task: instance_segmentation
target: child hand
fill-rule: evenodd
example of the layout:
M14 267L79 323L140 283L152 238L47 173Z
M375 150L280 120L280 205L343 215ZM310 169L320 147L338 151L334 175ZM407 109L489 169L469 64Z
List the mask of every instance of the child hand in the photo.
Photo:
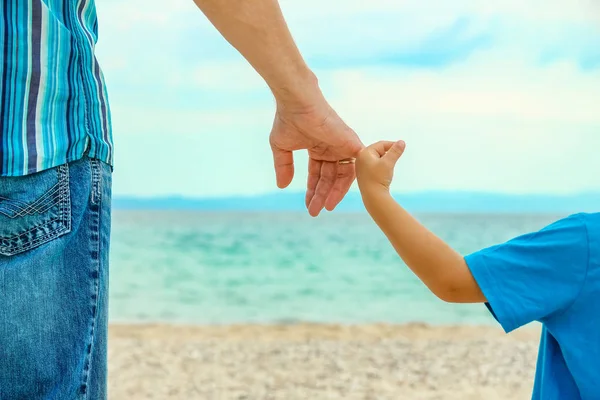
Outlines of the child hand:
M404 141L393 142L389 141L380 141L362 150L359 154L356 161L356 169L358 184L361 191L383 189L388 191L393 178L394 168L397 162L402 155L406 146Z

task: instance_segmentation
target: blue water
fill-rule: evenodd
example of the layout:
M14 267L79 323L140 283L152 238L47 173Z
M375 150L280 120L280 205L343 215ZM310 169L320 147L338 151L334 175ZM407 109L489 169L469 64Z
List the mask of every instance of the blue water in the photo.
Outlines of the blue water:
M400 260L385 237L364 213L345 214L335 213L313 219L302 213L237 213L116 211L114 215L111 266L111 317L113 322L166 322L208 324L321 322L336 323L392 323L423 322L433 324L489 324L494 322L482 305L449 305L436 299ZM431 215L418 215L421 221L460 252L467 253L542 227L561 216L545 215Z

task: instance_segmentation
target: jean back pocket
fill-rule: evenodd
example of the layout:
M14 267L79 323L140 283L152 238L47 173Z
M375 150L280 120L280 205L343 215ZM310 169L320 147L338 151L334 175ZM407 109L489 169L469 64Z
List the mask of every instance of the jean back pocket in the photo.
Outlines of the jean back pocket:
M10 256L30 250L70 232L71 228L71 212L69 178L69 168L67 164L58 167L33 174L20 177L0 177L0 255Z

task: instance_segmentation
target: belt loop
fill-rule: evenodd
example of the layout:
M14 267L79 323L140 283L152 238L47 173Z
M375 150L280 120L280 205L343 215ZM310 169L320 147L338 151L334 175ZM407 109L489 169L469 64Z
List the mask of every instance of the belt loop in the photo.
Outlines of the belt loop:
M91 199L92 204L97 204L101 197L101 186L100 167L98 159L91 159L90 161L92 178Z

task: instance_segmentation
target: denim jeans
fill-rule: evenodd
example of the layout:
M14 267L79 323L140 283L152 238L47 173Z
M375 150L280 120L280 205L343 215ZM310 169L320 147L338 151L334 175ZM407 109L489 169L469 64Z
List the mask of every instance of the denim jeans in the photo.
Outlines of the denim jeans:
M23 177L0 177L0 400L45 400L106 399L108 283L108 258L110 227L111 168L100 161L86 157L81 160Z

